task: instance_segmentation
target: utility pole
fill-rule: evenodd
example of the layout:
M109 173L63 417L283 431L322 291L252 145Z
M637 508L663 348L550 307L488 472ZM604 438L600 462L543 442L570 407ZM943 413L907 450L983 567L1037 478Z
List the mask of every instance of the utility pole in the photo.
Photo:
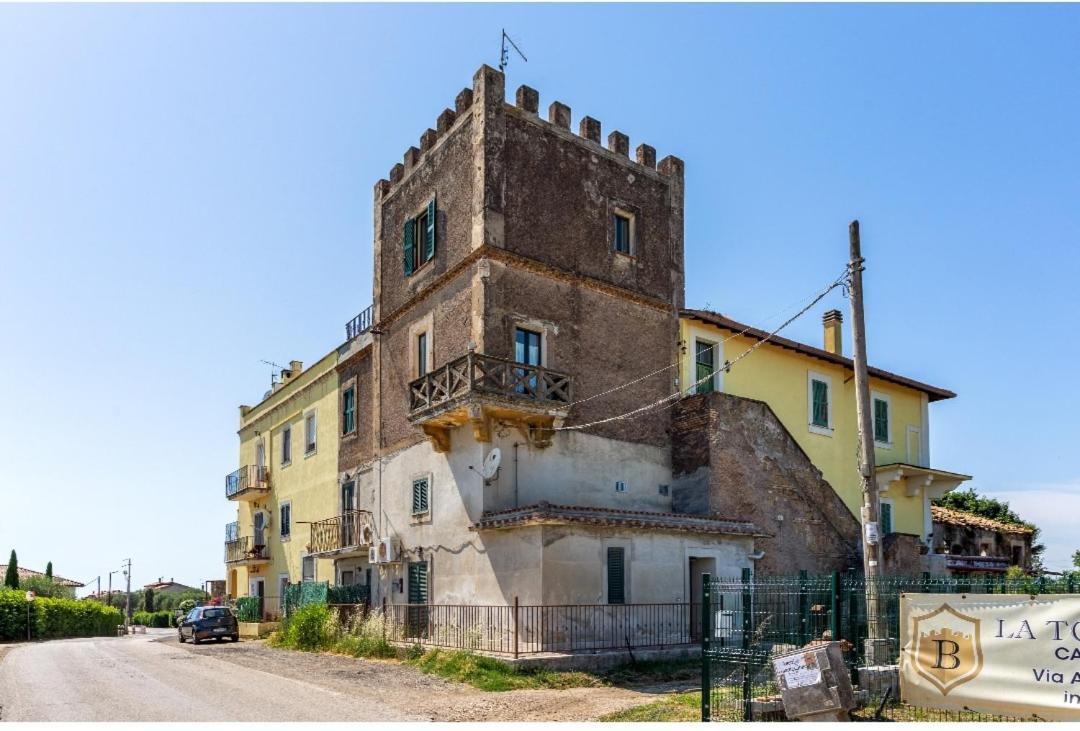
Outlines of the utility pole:
M130 590L131 576L131 560L129 557L126 561L126 568L124 571L126 578L126 590L125 613L125 625L127 628L130 624L131 618L131 594Z
M117 573L121 570L114 570L109 572L108 579L108 597L106 601L109 606L111 606L112 586L112 578L113 574Z
M97 598L100 603L101 598L100 595L100 575L99 575L96 580L97 584Z
M856 407L857 408L861 482L863 498L861 517L863 529L863 553L868 631L866 658L869 665L877 665L885 660L884 647L878 648L883 641L880 624L877 580L880 574L881 549L878 525L879 505L868 373L862 278L864 260L862 256L858 219L849 225L851 305L852 310Z

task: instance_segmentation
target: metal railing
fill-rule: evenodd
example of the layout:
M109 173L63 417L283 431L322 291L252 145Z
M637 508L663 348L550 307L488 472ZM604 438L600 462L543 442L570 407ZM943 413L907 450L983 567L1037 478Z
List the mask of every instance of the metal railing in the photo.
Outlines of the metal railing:
M410 397L409 404L410 414L414 416L460 397L475 393L528 401L549 406L568 405L571 401L571 376L538 366L525 364L491 356L470 352L412 381L409 386Z
M250 465L241 468L225 476L225 488L226 498L232 498L253 490L264 492L270 490L269 471L266 466Z
M516 656L548 652L563 653L667 647L695 642L695 611L700 611L697 604L683 603L578 605L523 605L516 603L512 605L452 605L424 604L384 605L392 640L428 646Z
M350 340L371 329L373 322L373 305L372 304L346 323L346 339Z
M370 546L374 536L370 512L363 510L350 510L340 515L314 522L310 525L310 541L309 554L319 554L361 548Z
M268 546L255 544L252 536L242 536L225 543L225 563L231 563L245 561L269 560Z
M900 600L901 593L1034 594L1072 593L1080 584L1070 576L1061 579L1033 578L1007 579L1003 576L951 577L879 577L868 586L864 576L852 573L821 576L752 577L747 569L741 578L718 578L704 581L701 613L696 626L706 626L702 638L702 720L725 721L753 721L786 720L772 672L771 656L830 638L851 643L844 656L860 706L853 715L866 720L878 713L885 720L1002 720L998 717L971 712L954 712L917 708L898 702L896 666L899 660ZM871 664L867 649L868 627L868 593L877 601L880 628L885 631Z

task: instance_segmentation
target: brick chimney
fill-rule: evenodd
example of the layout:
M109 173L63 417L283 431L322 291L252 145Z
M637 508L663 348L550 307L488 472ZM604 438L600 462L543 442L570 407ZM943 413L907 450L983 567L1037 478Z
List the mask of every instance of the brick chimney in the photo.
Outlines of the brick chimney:
M824 350L839 355L843 355L842 334L842 313L838 310L834 309L826 312L823 317L824 333Z

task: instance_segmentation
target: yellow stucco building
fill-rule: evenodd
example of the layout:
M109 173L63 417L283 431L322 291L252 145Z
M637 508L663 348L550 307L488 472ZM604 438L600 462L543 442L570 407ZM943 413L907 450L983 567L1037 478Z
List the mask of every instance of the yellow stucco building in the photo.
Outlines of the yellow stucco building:
M262 596L264 617L280 616L285 586L303 580L321 580L333 574L331 561L307 556L310 530L307 524L336 510L339 433L337 358L336 349L305 370L298 360L282 371L280 379L257 406L240 406L239 469L226 476L226 498L237 503L237 521L226 526L225 557L228 595L233 596Z
M683 310L679 321L683 356L678 380L685 393L717 391L765 402L852 512L858 518L862 501L858 464L858 444L853 362L842 353L841 314L834 309L824 315L824 347L819 348L775 336L734 367L724 367L769 333L708 311ZM931 468L929 446L929 403L956 397L953 392L875 368L869 368L878 483L882 508L881 532L908 534L927 544L932 534L931 500L955 488L971 476Z

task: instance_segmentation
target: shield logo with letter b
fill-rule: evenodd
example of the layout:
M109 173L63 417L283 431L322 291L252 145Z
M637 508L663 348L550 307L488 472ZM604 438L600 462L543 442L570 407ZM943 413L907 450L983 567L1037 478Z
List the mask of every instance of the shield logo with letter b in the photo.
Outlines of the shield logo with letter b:
M934 685L944 696L953 689L975 678L982 669L983 659L980 635L980 620L960 613L945 602L936 610L913 618L913 661L918 674Z

